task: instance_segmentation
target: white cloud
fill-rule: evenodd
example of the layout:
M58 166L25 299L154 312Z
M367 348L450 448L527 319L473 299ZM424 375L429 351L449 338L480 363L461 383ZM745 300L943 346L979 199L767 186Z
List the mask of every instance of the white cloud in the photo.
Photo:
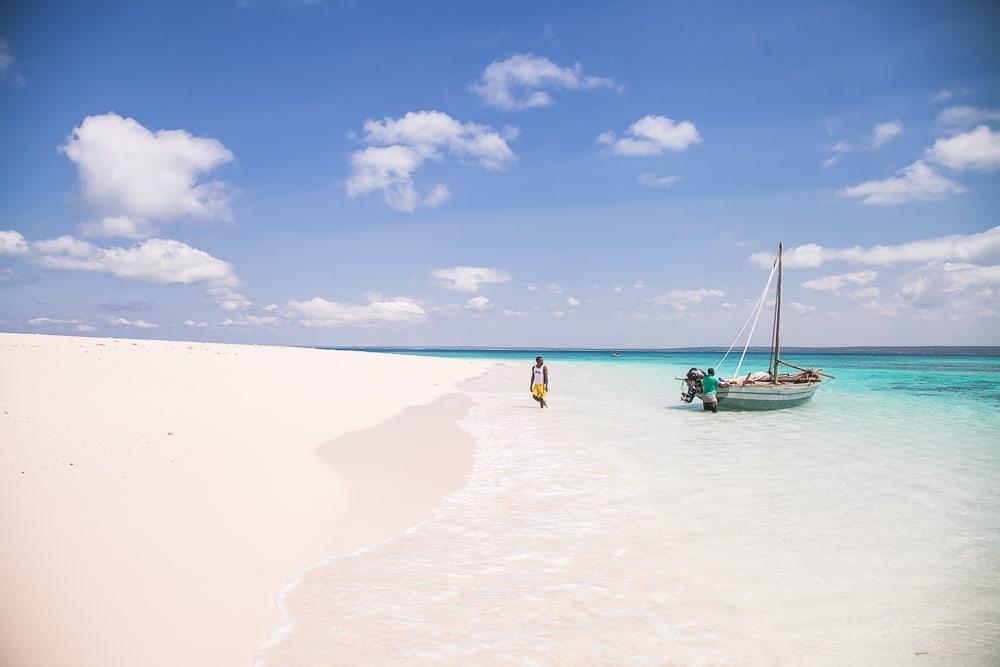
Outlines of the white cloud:
M25 237L18 232L11 230L0 231L0 256L14 256L27 254L29 250Z
M79 319L56 319L45 317L36 317L28 320L29 325L42 328L60 327L71 327L73 331L81 333L89 333L97 331L96 327L86 324Z
M192 328L207 328L210 326L207 322L201 321L196 321L189 319L184 322L185 326Z
M509 282L513 277L509 272L492 268L478 267L458 266L433 270L431 275L435 280L435 285L450 290L465 292L478 292L481 286L487 284L497 284Z
M835 291L848 284L865 285L873 281L877 276L876 271L860 271L862 272L849 273L827 276L805 282L802 286L808 289L819 291Z
M16 275L14 271L9 268L5 268L0 271L0 283L13 283L16 279Z
M154 329L158 328L158 324L151 323L140 319L134 320L130 320L120 317L113 316L108 318L109 322L112 326L129 326L141 329Z
M561 67L547 58L526 54L516 54L502 61L494 61L485 68L479 80L470 87L487 105L507 110L517 110L554 105L550 90L580 90L604 88L614 89L618 86L611 79L583 74L581 65L577 63L570 67Z
M826 168L832 167L840 161L843 154L853 150L849 143L843 140L839 140L831 146L830 150L837 154L829 157L822 162L822 166Z
M640 184L652 187L669 187L681 181L683 177L674 175L660 176L648 173L639 174L638 180Z
M913 271L903 278L896 301L904 307L913 308L931 316L949 313L957 316L968 315L996 315L1000 300L1000 265L984 266L967 263L932 262Z
M240 282L229 264L202 251L175 240L165 239L147 239L129 248L119 247L101 248L91 243L68 236L62 236L55 239L37 241L32 244L32 261L47 269L78 270L107 273L123 279L169 284L199 284L208 297L217 302L225 309L231 310L248 306L249 302L239 291Z
M228 327L262 326L269 325L273 325L278 322L278 318L274 316L256 316L247 314L239 317L237 319L227 318L220 323L221 326Z
M581 303L579 300L574 297L568 297L565 301L568 306L573 307L578 307Z
M876 149L884 145L903 133L904 130L902 124L898 121L892 121L877 124L873 130L872 135L872 148Z
M82 321L78 319L64 320L66 319L55 319L47 317L36 317L28 320L27 323L32 326L59 325L69 325L82 323Z
M969 106L958 106L944 109L937 116L936 121L941 124L952 127L969 126L984 122L1000 122L1000 109L987 109Z
M621 293L622 291L622 287L620 286L615 286L611 288L613 289L612 290L617 293Z
M215 139L196 137L184 130L161 130L152 132L133 119L110 113L86 117L59 148L78 167L83 197L94 217L83 229L88 236L124 236L132 238L144 238L155 233L157 224L188 218L206 221L227 221L231 219L230 201L234 189L219 181L202 179L207 174L234 159L231 151Z
M664 305L669 306L678 311L685 311L689 306L699 304L707 298L724 296L724 292L719 290L702 288L692 290L674 290L664 295L660 295L652 298L648 301L654 305Z
M364 125L366 148L353 153L351 157L352 173L346 184L348 198L366 195L374 191L381 191L387 204L400 211L412 212L421 206L435 207L445 202L452 195L446 184L436 184L425 196L418 193L413 178L413 173L429 160L439 162L449 153L463 160L471 160L488 170L502 170L516 158L504 138L490 128L474 123L461 123L447 114L436 111L408 112L399 119L367 120Z
M26 81L22 73L14 69L16 60L6 40L0 38L0 81L18 88L26 86Z
M940 199L948 194L965 192L965 188L935 171L922 160L919 160L899 171L899 175L881 180L871 180L839 190L837 194L844 198L859 198L864 205L888 205L904 203L913 200L923 201Z
M0 39L0 81L6 78L13 67L16 60L12 54L8 44L5 39Z
M1000 167L1000 132L994 133L989 127L982 125L971 131L936 140L933 146L927 150L927 159L934 161L952 169L961 171L967 169L987 171Z
M450 198L451 194L450 190L446 184L437 184L430 190L424 199L424 202L427 207L434 208L439 206L445 202Z
M525 287L530 291L535 292L533 291L537 291L541 288L537 285L529 283L525 283Z
M314 327L342 327L346 326L365 327L374 327L395 324L411 324L423 321L426 317L426 312L416 301L403 297L372 301L365 305L349 304L330 301L319 297L306 301L292 301L288 304L291 311L299 316L302 325Z
M951 91L946 89L942 89L933 96L930 101L932 103L941 103L951 99L955 94Z
M785 250L782 264L787 268L816 268L829 261L845 261L853 263L883 266L899 263L967 261L990 257L1000 257L1000 225L983 232L966 235L959 234L908 242L896 245L881 245L866 247L857 246L842 249L826 248L813 242ZM762 268L770 268L774 257L768 252L751 254L750 261Z
M676 122L665 116L646 115L630 126L625 137L616 139L613 132L603 132L597 139L598 143L611 145L613 154L631 156L651 156L660 155L665 151L684 151L693 144L701 143L702 139L695 125L689 121Z
M852 295L855 298L862 299L875 297L880 295L880 288L873 286L869 286L853 292Z
M276 304L272 303L264 306L262 306L262 310L267 311L265 312L270 312L278 310L279 306Z
M493 307L493 305L487 297L483 296L478 296L469 299L466 303L465 308L470 310L481 311L485 311Z
M564 288L560 285L555 283L551 283L546 286L546 288L549 292L553 294L559 295L563 294Z
M644 280L640 278L641 279L636 279L633 285L634 290L635 289L641 289L645 287L645 285Z

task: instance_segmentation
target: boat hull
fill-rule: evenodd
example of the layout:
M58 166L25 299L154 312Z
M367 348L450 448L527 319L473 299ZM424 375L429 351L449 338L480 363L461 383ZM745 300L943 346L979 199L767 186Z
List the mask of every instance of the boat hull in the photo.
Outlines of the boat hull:
M731 386L719 387L717 391L718 404L719 410L734 411L760 411L781 409L798 406L806 402L812 398L819 386L819 382L815 383L788 385L757 385L745 387ZM698 399L702 398L702 393L697 392Z

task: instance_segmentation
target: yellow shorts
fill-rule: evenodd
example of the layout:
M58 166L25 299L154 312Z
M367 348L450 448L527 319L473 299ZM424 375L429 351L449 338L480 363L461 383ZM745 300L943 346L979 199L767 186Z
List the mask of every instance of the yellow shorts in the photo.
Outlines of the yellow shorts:
M542 384L535 384L532 388L532 394L534 397L544 399L547 392L546 385Z

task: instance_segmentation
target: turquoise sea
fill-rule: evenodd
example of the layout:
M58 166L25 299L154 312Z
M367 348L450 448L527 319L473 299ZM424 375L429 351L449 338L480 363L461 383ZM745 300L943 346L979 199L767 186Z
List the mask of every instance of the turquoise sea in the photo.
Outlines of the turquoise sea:
M824 383L812 401L800 407L766 413L702 413L699 404L680 404L680 377L691 367L716 366L721 351L608 351L492 350L379 350L388 352L497 360L493 370L464 387L477 402L462 424L478 441L474 468L466 487L442 500L430 519L387 542L316 565L287 593L282 655L300 655L303 664L700 665L996 665L1000 654L1000 348L891 350L789 350L784 356L792 364L823 368L837 379ZM543 354L550 369L550 410L539 410L528 396L529 369L535 354ZM766 368L766 354L749 354L743 372Z

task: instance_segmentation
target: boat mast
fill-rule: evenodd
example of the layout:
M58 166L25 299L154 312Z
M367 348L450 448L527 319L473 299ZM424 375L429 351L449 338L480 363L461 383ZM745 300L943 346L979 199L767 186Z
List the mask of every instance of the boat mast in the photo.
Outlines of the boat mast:
M774 359L772 373L772 383L777 385L780 360L780 330L782 287L782 243L779 241L778 252L778 277L776 297L776 305L774 333L773 340L774 340L773 355Z

